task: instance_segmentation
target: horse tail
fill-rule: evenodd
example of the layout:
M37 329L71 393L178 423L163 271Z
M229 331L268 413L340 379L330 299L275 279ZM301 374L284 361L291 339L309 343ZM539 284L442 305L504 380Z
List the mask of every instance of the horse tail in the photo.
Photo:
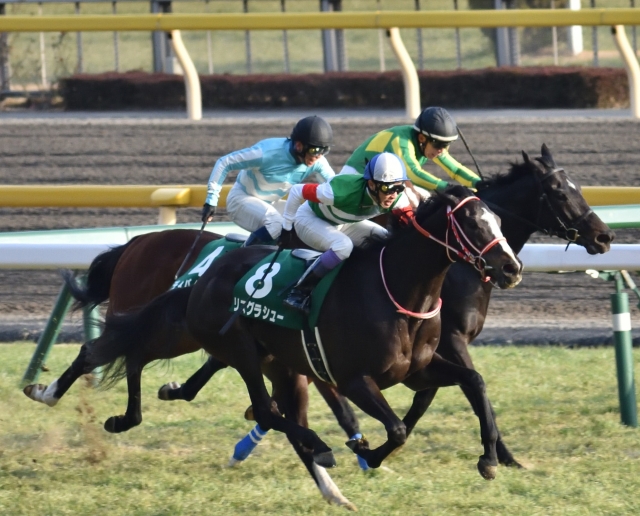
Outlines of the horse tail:
M100 337L86 344L92 363L103 365L101 387L108 388L127 376L127 368L142 368L150 361L160 358L170 356L170 351L175 347L186 330L186 313L190 294L193 286L169 291L159 296L137 312L108 315L106 319L103 333Z
M75 300L74 309L85 308L92 309L109 299L111 281L117 264L123 254L138 237L135 237L125 244L112 248L96 257L92 262L85 277L85 282L78 281L73 272L69 270L63 270L61 274L64 281L71 294Z

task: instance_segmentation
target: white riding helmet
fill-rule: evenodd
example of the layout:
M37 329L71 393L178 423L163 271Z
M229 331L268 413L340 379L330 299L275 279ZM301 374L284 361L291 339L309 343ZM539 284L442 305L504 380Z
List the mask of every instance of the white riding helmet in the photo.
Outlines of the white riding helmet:
M363 177L367 180L371 179L377 182L384 183L393 183L408 180L405 166L402 160L395 154L387 152L383 152L374 156L366 165Z

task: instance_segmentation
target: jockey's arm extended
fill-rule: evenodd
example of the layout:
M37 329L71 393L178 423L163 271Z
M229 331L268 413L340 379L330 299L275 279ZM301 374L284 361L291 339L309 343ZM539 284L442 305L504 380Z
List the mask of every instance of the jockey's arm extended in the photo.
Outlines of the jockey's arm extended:
M475 187L476 183L480 181L480 177L468 168L461 164L450 155L447 150L444 150L441 155L432 160L437 164L452 178L464 186L471 187Z
M305 201L309 201L324 204L330 206L334 205L334 192L329 182L321 184L303 184L294 185L291 189L284 209L283 218L283 229L289 231L292 229L297 210ZM413 216L413 209L406 195L402 195L391 209L391 213L403 222L407 223L409 218Z
M217 160L209 178L205 203L213 206L217 206L222 185L228 173L233 170L240 170L253 167L258 167L261 165L263 156L262 149L257 146L252 147L236 151L221 157Z

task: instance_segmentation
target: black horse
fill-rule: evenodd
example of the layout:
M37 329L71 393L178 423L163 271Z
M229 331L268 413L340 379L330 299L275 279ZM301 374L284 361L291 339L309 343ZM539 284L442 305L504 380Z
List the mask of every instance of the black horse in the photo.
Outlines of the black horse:
M446 272L453 260L466 259L501 289L514 286L521 280L521 264L502 236L496 218L482 202L463 187L455 186L419 207L412 225L395 230L388 239L354 251L329 290L318 320L317 328L337 390L384 425L387 431L387 441L371 451L365 439L350 440L348 446L372 467L378 467L387 456L406 441L406 427L387 404L380 390L402 382L414 391L455 384L467 386L480 422L484 452L477 464L483 478L494 478L498 463L495 445L497 433L481 376L477 372L448 362L436 353L440 332L439 297ZM85 344L87 360L95 366L106 365L106 378L112 380L127 375L123 365L144 357L148 345L171 345L172 335L178 336L186 329L209 353L238 371L247 386L256 420L264 430L275 429L285 433L309 470L316 464L323 466L335 465L331 450L306 425L306 381L299 375L310 376L319 381L302 348L300 332L275 326L264 321L238 317L222 336L221 329L229 322L234 286L252 266L273 252L273 248L257 246L236 250L216 260L194 287L171 291L158 297L138 313L107 318L104 335ZM273 403L264 383L261 366L265 359L279 364L276 371L270 371L274 388Z
M524 163L513 164L509 172L484 181L479 185L478 194L502 219L502 231L513 250L518 254L535 230L584 247L591 254L606 253L615 235L588 206L577 183L571 180L563 169L557 166L549 149L543 144L540 157L533 160L523 151ZM442 328L438 354L456 364L475 369L467 347L482 331L493 288L491 283L482 281L471 265L459 262L452 265L446 276L443 288ZM159 388L159 398L166 400L192 400L211 377L226 365L214 357L210 357L204 365L183 384L171 382ZM318 383L317 387L331 408L348 436L359 434L359 428L355 415L347 402L330 384ZM409 434L419 420L426 411L437 393L437 387L416 392L411 410L404 419ZM507 466L521 467L498 434L497 451L499 462ZM471 403L470 392L462 386L462 390Z

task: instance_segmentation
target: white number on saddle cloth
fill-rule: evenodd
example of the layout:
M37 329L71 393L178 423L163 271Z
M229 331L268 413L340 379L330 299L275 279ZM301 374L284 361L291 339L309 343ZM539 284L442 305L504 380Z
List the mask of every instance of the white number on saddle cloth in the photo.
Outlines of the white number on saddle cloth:
M190 271L189 270L189 274L198 274L198 278L204 274L211 264L220 254L224 249L224 245L217 248L197 265L197 266Z
M254 275L249 278L248 279L245 285L245 290L249 296L251 296L255 299L260 299L265 297L270 293L273 286L272 279L279 271L281 266L277 262L272 265L268 263L264 264L257 269ZM265 276L263 281L261 281L266 271L271 266L269 273ZM254 292L257 287L257 290Z

